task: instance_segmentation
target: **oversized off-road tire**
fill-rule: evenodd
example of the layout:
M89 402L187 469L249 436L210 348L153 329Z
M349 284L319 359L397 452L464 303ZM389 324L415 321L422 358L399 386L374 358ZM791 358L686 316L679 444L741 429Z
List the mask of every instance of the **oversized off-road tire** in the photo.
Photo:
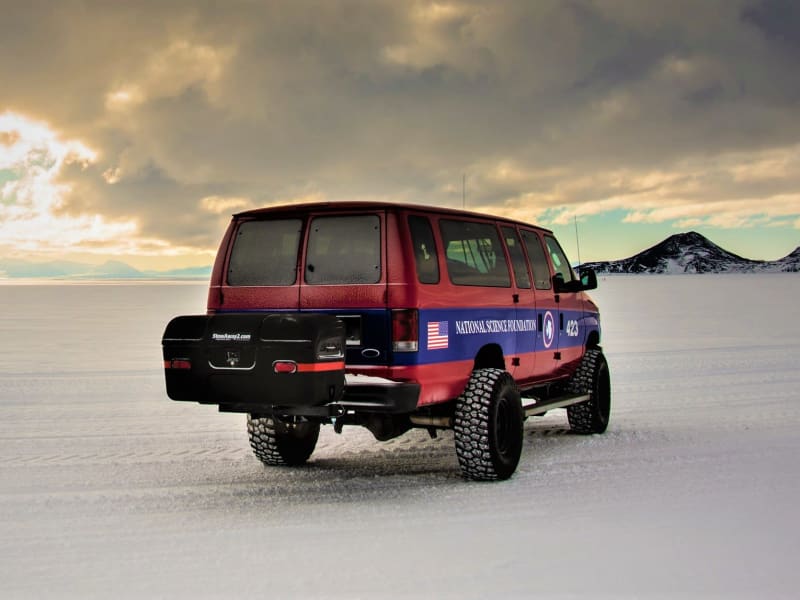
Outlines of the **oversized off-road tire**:
M304 464L314 451L319 436L320 424L308 421L288 422L272 417L256 417L248 414L247 428L251 447L255 455L264 464L270 466L296 466Z
M456 451L462 474L465 478L473 480L507 480L516 470L522 450L524 417L518 388L510 374L500 369L489 368L475 370L462 394L456 400L454 426Z
M601 350L597 348L587 350L578 368L568 384L569 392L577 394L590 394L590 400L566 408L571 431L582 434L590 434L603 433L607 428L609 422L611 398L610 373L607 362Z

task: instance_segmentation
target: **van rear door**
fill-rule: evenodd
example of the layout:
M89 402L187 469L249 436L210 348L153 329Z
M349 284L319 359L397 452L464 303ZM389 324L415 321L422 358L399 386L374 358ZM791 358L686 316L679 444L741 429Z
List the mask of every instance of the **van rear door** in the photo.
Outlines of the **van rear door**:
M219 269L215 268L208 305L211 311L248 311L297 310L299 306L299 294L298 257L303 236L303 218L299 216L277 216L270 218L245 217L234 220L226 237L230 248L227 258L223 255L218 259ZM224 242L221 254L226 248Z
M345 324L347 345L346 360L347 366L386 364L389 355L390 325L387 308L386 239L386 211L368 211L334 213L322 212L310 215L308 223L301 267L299 309L329 313L340 317Z

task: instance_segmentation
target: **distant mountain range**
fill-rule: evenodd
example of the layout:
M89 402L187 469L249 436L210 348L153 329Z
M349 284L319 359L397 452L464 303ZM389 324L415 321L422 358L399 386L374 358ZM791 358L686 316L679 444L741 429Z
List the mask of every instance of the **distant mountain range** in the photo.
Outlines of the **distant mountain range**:
M119 279L125 280L148 279L209 279L211 271L211 266L187 268L160 271L148 270L142 271L134 268L124 262L116 261L108 261L99 265L94 265L68 261L54 261L41 263L16 259L0 259L0 279L23 278L84 280L96 280Z
M599 274L622 274L739 273L800 272L800 246L787 256L776 261L763 261L744 258L722 248L697 232L690 232L673 235L656 245L628 258L612 261L589 262L578 268L592 268ZM187 279L206 280L210 277L211 266L198 267L158 271L150 270L140 271L121 261L108 261L100 265L95 265L66 261L54 261L43 263L21 260L0 258L0 279L27 278L82 280L112 280Z
M673 235L656 245L628 258L620 260L585 263L579 268L593 268L598 274L631 273L669 274L692 273L757 273L800 272L800 246L787 256L776 261L764 261L747 259L725 250L697 232L690 232Z

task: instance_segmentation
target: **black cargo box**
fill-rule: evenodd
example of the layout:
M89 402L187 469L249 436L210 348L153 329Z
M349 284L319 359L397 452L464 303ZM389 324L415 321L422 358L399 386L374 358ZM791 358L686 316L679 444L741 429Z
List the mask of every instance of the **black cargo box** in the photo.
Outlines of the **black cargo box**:
M221 409L251 412L270 412L279 407L317 406L337 401L341 398L345 385L344 367L345 331L343 323L331 315L299 313L233 313L176 317L168 324L162 340L167 392L170 399L220 405Z

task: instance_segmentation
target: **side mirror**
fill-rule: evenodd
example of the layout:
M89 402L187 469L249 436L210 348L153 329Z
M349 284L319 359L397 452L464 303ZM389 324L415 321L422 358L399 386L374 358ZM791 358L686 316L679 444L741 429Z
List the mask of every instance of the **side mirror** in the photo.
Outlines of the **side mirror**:
M555 293L576 293L581 291L597 289L597 280L595 272L591 269L586 269L581 275L580 280L574 280L566 282L562 274L558 273L553 276L553 289Z
M563 293L568 291L563 275L560 273L556 273L553 277L553 289L555 293Z
M597 288L597 279L595 271L588 267L585 271L581 271L581 276L580 281L582 290L592 290Z

